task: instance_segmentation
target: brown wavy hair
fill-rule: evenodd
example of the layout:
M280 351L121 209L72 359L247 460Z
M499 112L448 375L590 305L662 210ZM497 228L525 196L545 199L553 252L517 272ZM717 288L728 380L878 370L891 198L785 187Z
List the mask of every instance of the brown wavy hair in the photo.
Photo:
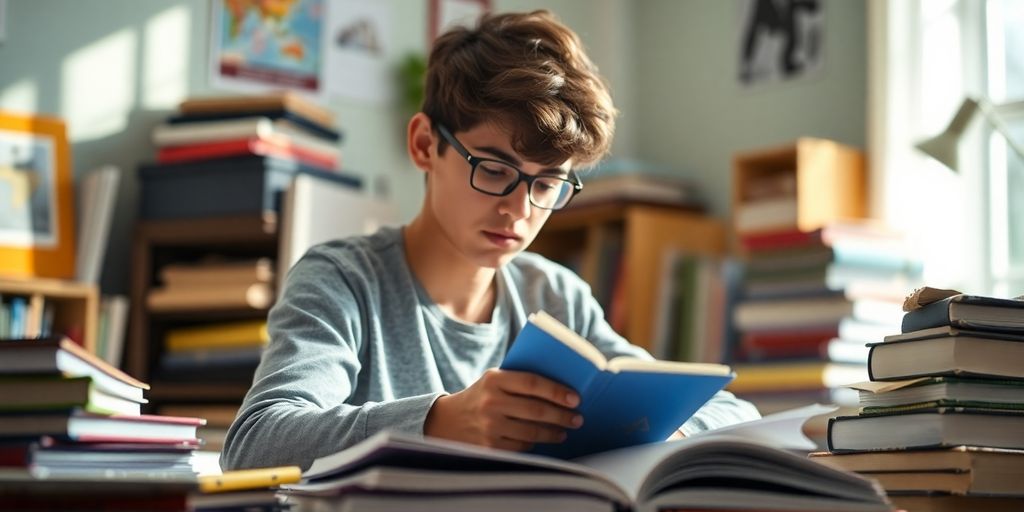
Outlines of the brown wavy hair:
M437 38L429 57L422 111L436 124L441 123L453 132L468 130L483 122L494 122L511 134L513 149L527 159L545 165L557 165L572 157L574 167L582 167L596 162L608 152L614 133L616 111L606 83L585 52L578 36L545 9L527 13L514 13L484 16L475 28L458 27ZM444 141L439 144L439 152L444 152Z

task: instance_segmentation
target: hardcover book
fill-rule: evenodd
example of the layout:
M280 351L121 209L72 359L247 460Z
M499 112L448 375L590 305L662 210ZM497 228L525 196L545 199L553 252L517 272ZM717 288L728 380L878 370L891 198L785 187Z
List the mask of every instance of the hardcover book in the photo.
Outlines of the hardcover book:
M966 329L1001 332L1024 333L1024 301L1020 300L1004 299L972 295L959 294L931 303L904 315L901 332L907 333L935 327L948 326Z
M558 444L537 444L534 453L567 458L628 446L665 440L716 393L735 377L729 367L722 365L672 362L620 357L608 360L588 341L546 313L540 312L531 315L527 324L517 337L501 365L501 369L536 373L576 390L581 399L578 411L584 418L584 425L578 429L568 431L566 441Z

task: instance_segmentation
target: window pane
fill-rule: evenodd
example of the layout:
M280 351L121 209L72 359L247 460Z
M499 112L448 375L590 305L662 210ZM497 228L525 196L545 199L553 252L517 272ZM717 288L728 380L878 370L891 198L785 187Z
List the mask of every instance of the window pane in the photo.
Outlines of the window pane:
M1024 270L1024 199L1024 161L1009 148L1007 149L1008 174L1007 172L1008 183L1007 190L1009 219L1008 220L1010 260L1010 269ZM1024 141L1024 120L1019 120L1011 125L1011 134L1016 141ZM1023 289L1018 293L1024 293Z
M1003 21L1004 54L1005 78L1006 76L1005 91L1007 100L1024 99L1024 2L1017 0L1002 0L1001 7L1001 17Z

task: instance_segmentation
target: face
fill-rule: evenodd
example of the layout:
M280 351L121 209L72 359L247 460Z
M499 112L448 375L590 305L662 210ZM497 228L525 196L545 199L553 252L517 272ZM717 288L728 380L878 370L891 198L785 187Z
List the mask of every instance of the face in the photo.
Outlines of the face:
M467 259L477 266L495 268L508 262L532 242L552 211L534 206L530 201L527 182L521 181L509 195L503 196L488 195L473 188L470 183L471 165L450 145L446 145L442 155L437 154L437 137L430 148L434 164L429 171L427 205L448 242ZM498 159L513 165L530 175L547 175L566 178L571 164L568 160L557 166L543 165L526 161L512 149L511 138L505 131L493 124L481 124L467 131L454 133L454 137L475 157ZM485 169L477 169L478 175Z

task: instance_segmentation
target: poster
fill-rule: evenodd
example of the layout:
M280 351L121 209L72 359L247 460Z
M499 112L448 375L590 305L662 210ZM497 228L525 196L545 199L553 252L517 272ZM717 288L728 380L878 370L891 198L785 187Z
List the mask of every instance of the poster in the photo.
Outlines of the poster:
M739 55L738 78L741 85L748 87L774 82L787 81L818 75L823 71L824 7L822 0L741 0L740 5Z
M390 7L388 2L356 0L333 0L328 10L324 47L326 51L325 76L327 92L330 96L375 103L386 103L393 99L396 79L389 57L394 39Z
M319 95L322 89L322 67L321 37L325 8L324 0L279 0L271 2L255 0L214 0L213 5L211 47L211 81L216 88L256 92L288 88Z

